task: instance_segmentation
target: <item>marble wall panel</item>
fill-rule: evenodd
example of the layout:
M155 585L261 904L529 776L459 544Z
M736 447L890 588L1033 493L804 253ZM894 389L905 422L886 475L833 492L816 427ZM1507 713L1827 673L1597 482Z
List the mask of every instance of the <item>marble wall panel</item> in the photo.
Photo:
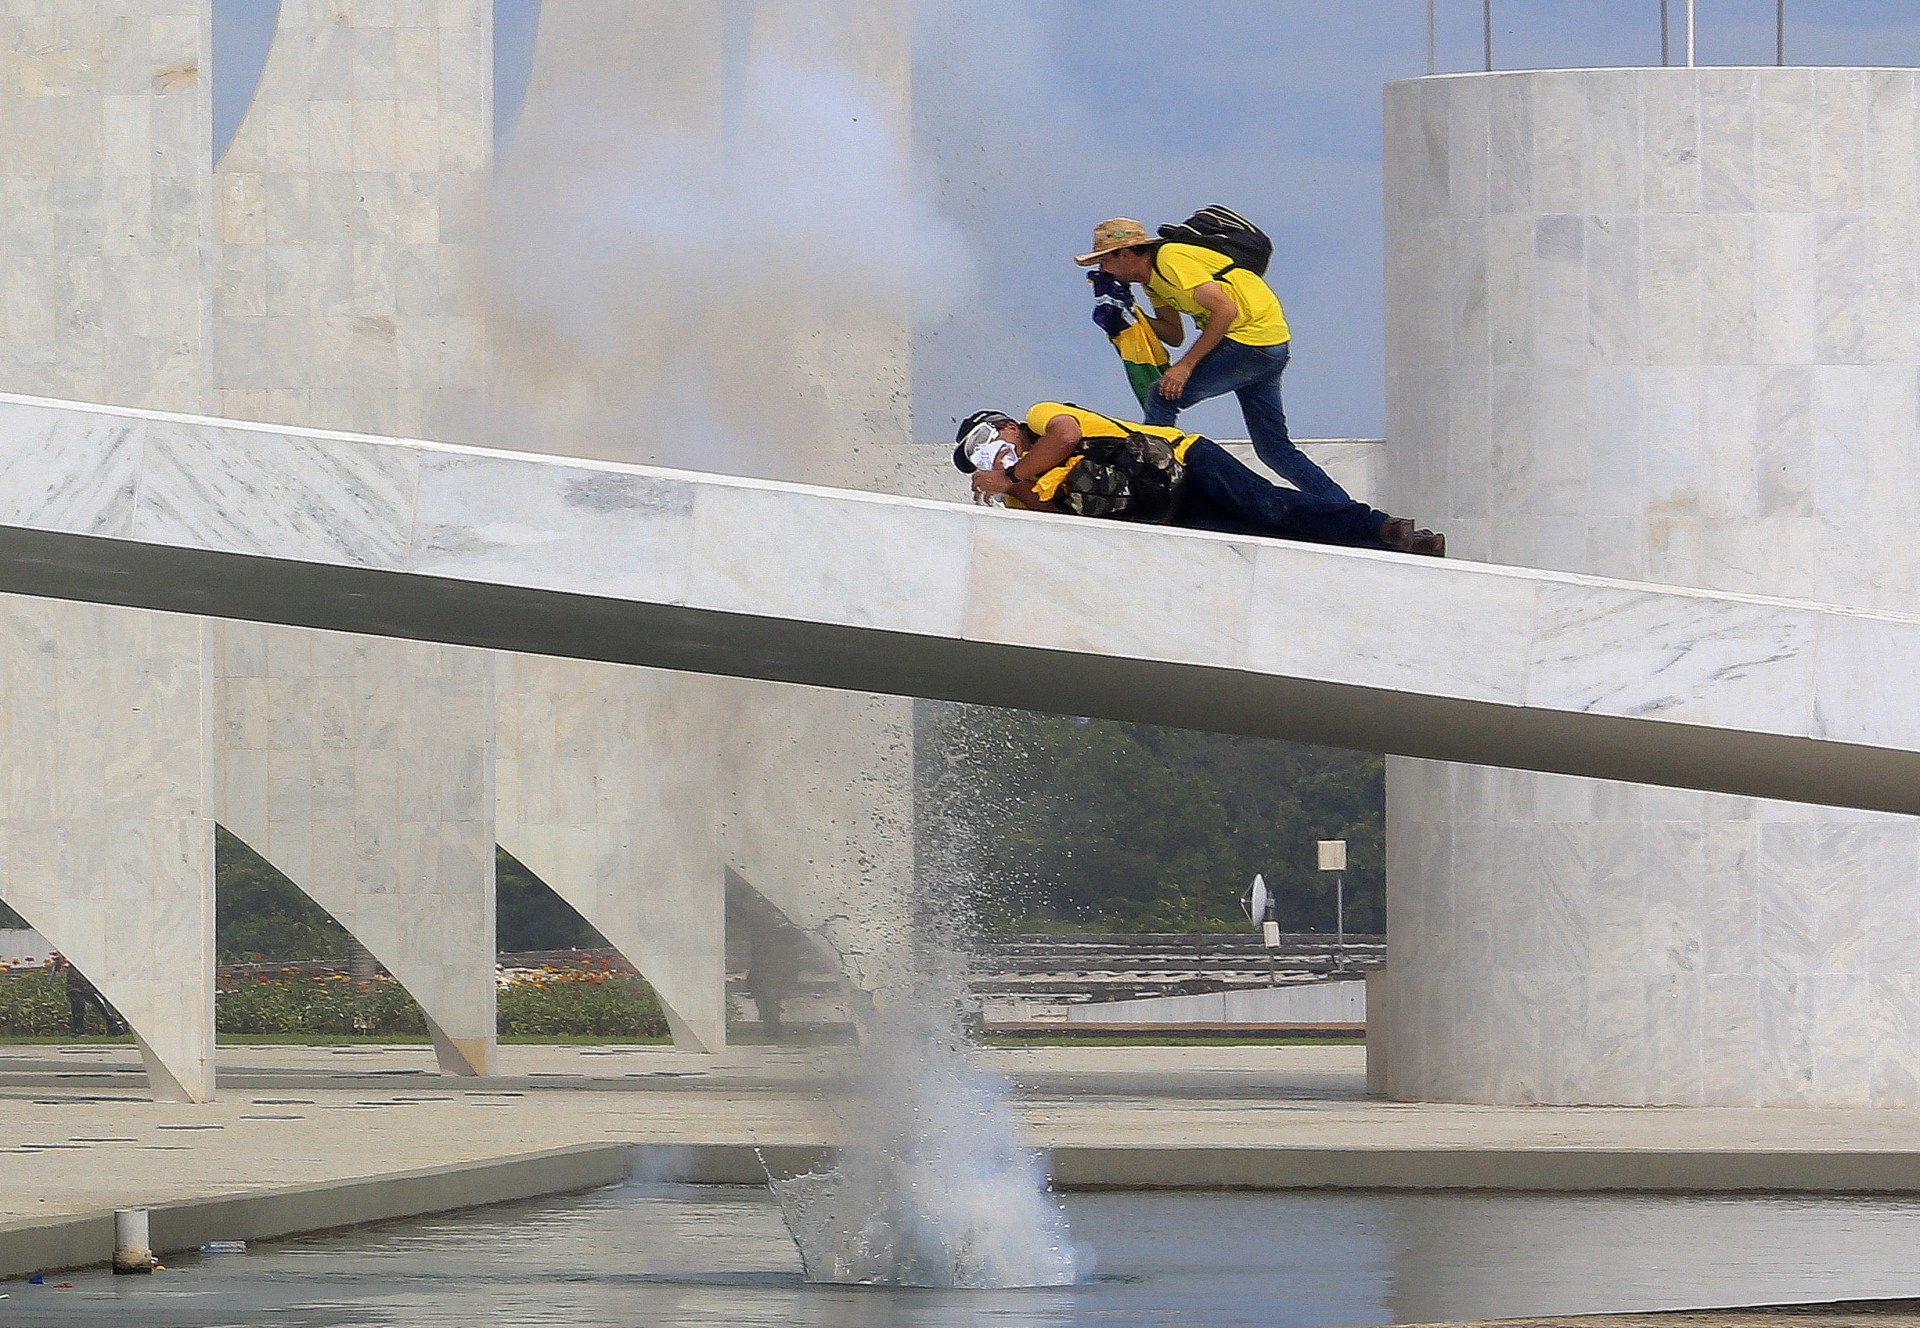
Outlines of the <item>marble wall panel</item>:
M61 5L61 22L49 23L36 0L8 0L0 10L0 174L9 222L0 228L0 264L12 268L16 260L59 256L58 265L13 270L7 297L14 310L0 327L0 390L189 410L204 399L209 328L205 298L216 254L210 223L210 93L203 56L207 17L202 0L71 0Z
M1448 485L1450 510L1469 517L1484 513L1492 477L1493 393L1491 371L1483 365L1460 367L1450 390L1446 426L1455 434L1451 447L1460 464L1443 480ZM1381 485L1375 484L1356 492L1379 493Z
M1488 131L1490 111L1489 85L1482 84L1465 91L1447 106L1449 135L1445 158L1448 175L1445 188L1449 214L1462 217L1481 217L1489 211L1492 144Z
M1756 135L1757 107L1754 71L1737 69L1708 69L1698 71L1702 204L1706 211L1747 215L1755 211L1757 154Z
M1440 518L1462 554L1654 580L1911 612L1920 584L1900 534L1920 494L1920 381L1912 371L1920 227L1914 77L1910 71L1823 69L1559 71L1426 79L1388 87L1389 164L1446 130L1449 154L1477 152L1464 127L1487 123L1489 213L1483 220L1432 200L1423 179L1388 171L1389 329L1454 298L1485 256L1491 374L1483 407L1474 366L1422 336L1393 336L1387 367L1391 505ZM1916 950L1875 936L1903 937L1920 831L1912 821L1495 772L1485 781L1397 760L1389 765L1391 806L1421 808L1417 824L1394 813L1388 839L1422 843L1448 801L1456 819L1531 830L1535 838L1472 832L1514 856L1493 871L1533 906L1548 987L1581 992L1579 1019L1539 1044L1554 1065L1494 1066L1490 1082L1518 1101L1523 1081L1546 1100L1905 1105L1913 1095L1903 998ZM1747 624L1697 658L1700 669L1775 669L1774 633L1796 636L1791 665L1754 711L1851 714L1867 742L1910 731L1915 680L1861 658L1836 622L1831 645L1784 621ZM1424 939L1411 945L1397 919L1391 1018L1420 1023L1442 991L1467 1022L1393 1080L1425 1095L1479 1100L1489 1076L1446 1069L1453 1047L1475 1044L1509 988ZM1432 930L1435 899L1465 918L1480 913L1485 862L1413 852L1396 856L1389 911ZM1684 708L1695 689L1677 655L1673 684L1646 704ZM1597 975L1626 973L1668 986L1597 987ZM1441 222L1470 234L1440 249L1426 237ZM1637 1061L1623 1044L1636 1027L1650 1050ZM1682 629L1717 639L1709 612ZM1613 645L1601 672L1621 667Z
M1869 1026L1872 1086L1875 1099L1893 1107L1912 1108L1920 1105L1920 1030L1920 983L1911 974L1895 973L1871 976L1869 988Z
M0 812L0 896L85 973L132 1026L156 1099L205 1102L213 1096L213 799L205 622L93 605L0 596L0 768L8 772Z
M694 687L677 675L584 662L501 655L493 657L500 704L497 833L501 844L580 912L647 977L662 1001L677 1045L714 1052L725 1045L724 868L719 846L719 692Z
M425 1010L442 1070L462 1074L491 1073L494 1045L493 669L485 652L223 621L213 631L217 676L213 730L219 735L219 820L298 884L382 961Z
M403 312L399 276L409 248L432 247L444 263L467 262L472 238L451 235L449 221L466 206L491 155L490 19L484 10L341 5L332 0L284 0L272 48L251 108L218 167L227 266L252 265L272 274L265 292L272 318L248 318L238 309L223 309L217 321L212 386L224 414L252 410L275 422L439 438L480 438L485 428L480 393L442 393L440 387L486 382L486 342L450 332L470 318L459 291L443 284L429 295L410 283Z

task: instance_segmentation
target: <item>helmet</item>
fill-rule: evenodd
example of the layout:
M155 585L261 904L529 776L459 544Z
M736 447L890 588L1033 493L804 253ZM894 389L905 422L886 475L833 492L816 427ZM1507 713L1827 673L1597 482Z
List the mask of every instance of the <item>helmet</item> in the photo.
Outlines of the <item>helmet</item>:
M961 421L956 432L956 446L953 455L955 467L965 474L979 469L970 456L980 445L992 439L1002 425L1016 422L1002 411L982 410L973 413Z

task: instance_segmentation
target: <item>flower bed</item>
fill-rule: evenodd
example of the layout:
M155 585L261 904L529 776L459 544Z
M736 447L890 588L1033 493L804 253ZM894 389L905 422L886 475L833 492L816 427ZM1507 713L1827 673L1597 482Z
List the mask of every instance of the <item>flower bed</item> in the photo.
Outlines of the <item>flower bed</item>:
M385 976L365 981L291 968L223 974L215 999L216 1030L234 1034L392 1037L425 1035L426 1024L419 1006L397 981ZM552 967L514 971L504 976L497 993L497 1029L502 1036L603 1038L609 1040L660 1037L669 1031L658 1000L647 984L609 964L580 968ZM67 1034L68 1006L63 985L43 972L0 973L0 1037L55 1037Z
M41 970L0 974L0 1037L61 1036L68 1031L69 1007L63 982ZM88 1010L92 1020L98 1020L98 1011Z
M215 1013L218 1032L250 1034L293 1034L390 1036L426 1034L425 1019L418 1005L400 984L388 977L359 981L340 975L318 977L290 972L275 976L259 974L250 979L225 984L216 992Z
M643 981L602 970L544 968L501 985L497 1000L497 1027L503 1036L586 1036L610 1038L657 1037L667 1034L667 1022L655 994Z

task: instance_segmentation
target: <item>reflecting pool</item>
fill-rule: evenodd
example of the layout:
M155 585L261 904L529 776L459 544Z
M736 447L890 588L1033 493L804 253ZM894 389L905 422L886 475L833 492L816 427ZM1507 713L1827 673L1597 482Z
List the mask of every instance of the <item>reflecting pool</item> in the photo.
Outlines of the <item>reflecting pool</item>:
M597 1328L686 1325L859 1327L897 1325L1027 1328L1033 1325L1350 1325L1525 1315L1920 1295L1920 1200L1307 1193L1106 1193L1065 1197L1084 1280L1069 1289L966 1293L807 1285L772 1198L763 1190L634 1184L582 1196L253 1247L248 1253L186 1257L150 1279L75 1273L71 1289L6 1282L0 1324L192 1326L539 1325Z

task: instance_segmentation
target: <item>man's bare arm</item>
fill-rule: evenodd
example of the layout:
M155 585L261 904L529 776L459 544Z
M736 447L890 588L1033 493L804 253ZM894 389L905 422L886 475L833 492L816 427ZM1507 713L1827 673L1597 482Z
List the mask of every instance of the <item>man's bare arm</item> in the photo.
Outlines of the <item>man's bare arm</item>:
M1072 415L1060 414L1049 420L1045 431L1028 451L1016 461L1010 471L1016 478L1033 479L1045 474L1063 464L1081 445L1083 434L1077 420Z
M1177 348L1185 342L1185 323L1179 311L1170 306L1164 307L1155 304L1146 319L1167 347Z
M995 495L1010 495L1024 507L1039 510L1057 510L1057 503L1040 499L1033 491L1033 481L1064 463L1078 448L1082 440L1082 432L1078 423L1071 415L1061 414L1049 421L1046 431L1028 451L1007 468L976 472L971 481L977 502Z
M1193 347L1167 370L1156 385L1160 394L1169 399L1176 399L1182 395L1194 370L1226 336L1239 314L1239 307L1228 290L1217 282L1207 281L1193 291L1195 301L1207 310L1209 316Z

